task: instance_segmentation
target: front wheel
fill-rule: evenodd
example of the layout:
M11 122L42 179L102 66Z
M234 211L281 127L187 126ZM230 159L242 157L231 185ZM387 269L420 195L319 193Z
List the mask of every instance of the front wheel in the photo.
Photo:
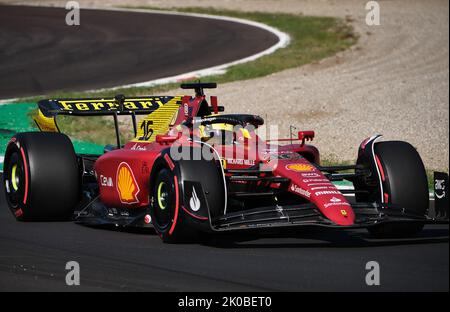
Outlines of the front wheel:
M376 163L381 176L381 185L383 189L382 194L378 182L370 186L365 185L364 189L370 191L369 199L382 200L383 198L384 203L394 205L403 209L407 213L415 215L419 217L425 217L429 204L429 195L427 178L425 168L420 156L414 147L410 143L399 141L387 141L385 142L375 143L374 150ZM373 236L381 238L400 237L406 237L411 236L419 232L423 229L423 223L406 222L404 223L385 223L369 228L369 231Z
M157 233L161 238L163 242L170 243L185 242L191 240L195 237L196 233L194 230L187 225L182 217L180 201L180 190L178 177L170 170L166 168L162 168L158 172L152 186L152 208L150 212L152 219L152 223Z

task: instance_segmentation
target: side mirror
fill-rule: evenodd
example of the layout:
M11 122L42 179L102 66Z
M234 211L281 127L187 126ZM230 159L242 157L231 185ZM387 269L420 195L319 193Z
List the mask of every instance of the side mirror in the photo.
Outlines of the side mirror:
M164 144L169 144L174 142L181 138L182 134L180 131L177 136L165 135L157 135L155 141L156 139L156 142L163 145Z
M299 131L298 134L298 139L303 142L300 144L303 145L305 144L305 141L312 141L315 135L315 132L313 131Z

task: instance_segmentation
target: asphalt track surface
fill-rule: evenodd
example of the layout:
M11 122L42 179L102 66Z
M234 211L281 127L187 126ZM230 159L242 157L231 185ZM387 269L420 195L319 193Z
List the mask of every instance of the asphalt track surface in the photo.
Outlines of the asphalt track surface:
M364 230L346 231L307 229L297 230L286 233L240 233L215 236L200 244L189 244L177 245L163 244L151 230L135 232L86 227L69 222L22 223L16 221L6 206L3 192L0 192L0 291L258 291L449 291L449 259L448 226L427 226L423 232L415 238L400 240L371 240ZM78 261L80 265L81 286L65 286L65 266L68 261ZM365 282L367 261L378 261L381 269L381 285L368 287Z
M68 91L89 90L147 81L201 69L237 60L260 52L277 43L278 39L274 34L256 27L233 22L210 19L161 14L91 10L80 10L80 26L67 26L64 20L68 11L62 8L53 8L0 5L0 99L43 94L61 90Z

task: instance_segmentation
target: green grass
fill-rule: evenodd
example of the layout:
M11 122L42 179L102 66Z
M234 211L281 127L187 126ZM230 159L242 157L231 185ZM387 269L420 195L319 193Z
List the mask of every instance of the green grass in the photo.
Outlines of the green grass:
M93 142L103 145L110 144L115 144L115 132L114 123L111 118L102 118L89 116L89 117L58 116L58 128L64 133L72 137L76 137L84 141Z

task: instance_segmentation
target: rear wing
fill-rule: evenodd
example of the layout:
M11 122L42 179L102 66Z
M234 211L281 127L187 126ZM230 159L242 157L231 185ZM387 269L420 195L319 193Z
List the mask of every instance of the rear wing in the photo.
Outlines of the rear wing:
M182 98L181 96L148 96L127 98L122 95L118 95L113 98L73 99L42 100L38 102L39 111L46 117L54 117L58 115L88 116L103 115L147 115L168 104L172 104L175 102L181 106Z
M170 125L183 102L183 96L147 96L126 98L124 95L118 95L113 98L71 99L66 99L44 100L38 102L38 111L34 118L35 123L41 131L54 132L60 132L56 120L57 115L86 116L113 116L117 141L117 146L121 147L118 121L118 115L130 115L132 118L134 133L137 141L142 141L149 142L153 141L157 134L165 133ZM147 115L140 124L138 129L136 122L136 115ZM155 135L149 135L148 127L143 127L144 124L152 124L151 133Z
M128 98L121 94L111 98L94 98L72 99L52 99L42 100L38 102L38 111L34 118L36 124L41 131L54 132L60 132L56 120L57 115L86 116L113 116L117 141L117 147L121 147L118 118L118 115L130 115L132 119L133 128L135 136L134 142L153 142L157 135L165 133L176 120L180 107L184 105L186 111L190 96L137 96ZM186 83L181 85L181 89L194 89L197 97L204 97L204 93L203 89L216 88L217 83ZM222 106L218 106L216 97L211 97L211 104L213 112L217 113L224 110ZM136 122L136 115L147 115L140 123L138 128Z

